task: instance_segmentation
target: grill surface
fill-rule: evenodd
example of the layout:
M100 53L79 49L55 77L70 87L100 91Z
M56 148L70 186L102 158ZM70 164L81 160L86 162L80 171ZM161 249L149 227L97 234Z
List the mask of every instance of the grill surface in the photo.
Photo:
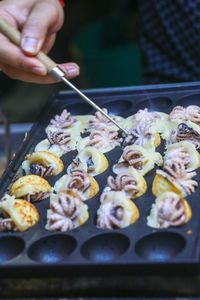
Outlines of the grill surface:
M146 217L155 198L150 191L155 174L156 168L145 176L148 187L147 192L142 196L134 201L140 212L140 217L137 222L127 228L110 231L98 229L95 224L96 220L96 213L99 206L99 196L106 184L106 179L112 172L112 165L118 160L123 150L118 147L110 152L105 154L109 162L109 168L103 173L95 177L100 187L99 193L93 198L87 201L90 216L87 222L80 227L66 233L46 231L45 227L46 221L46 213L49 206L49 198L35 204L40 214L40 220L34 227L25 232L17 233L0 233L0 274L11 276L15 275L19 277L30 275L35 277L66 274L64 276L80 273L87 275L94 275L125 274L151 274L153 269L154 274L180 274L184 271L188 274L198 274L199 256L200 204L199 197L200 185L192 195L186 198L191 206L193 214L192 219L182 227L163 230L152 229L146 225ZM87 95L102 108L107 108L109 112L125 117L132 115L140 109L147 108L151 111L158 111L169 113L175 105L187 106L192 104L196 105L200 104L200 88L197 83L188 84L166 85L132 88L105 89L85 91ZM19 169L27 153L32 153L37 143L46 137L45 129L51 119L65 108L73 115L88 114L94 114L93 108L86 104L75 94L71 92L61 92L51 98L17 153L15 158L8 167L0 182L0 198L9 190L10 184L23 174ZM73 151L62 156L65 167L62 173L48 180L52 186L66 171L67 167L78 152ZM163 143L156 149L163 154L164 147ZM198 169L196 179L200 183L200 173Z

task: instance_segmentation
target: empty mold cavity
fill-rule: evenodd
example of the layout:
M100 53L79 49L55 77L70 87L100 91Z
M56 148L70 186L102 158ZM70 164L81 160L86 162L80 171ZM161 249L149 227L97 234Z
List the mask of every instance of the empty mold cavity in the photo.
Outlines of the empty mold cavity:
M124 253L128 248L130 243L128 238L125 236L121 234L115 233L110 233L106 234L102 234L94 237L89 240L82 246L81 251L82 255L87 259L92 261L101 262L107 262L112 261L116 259Z
M73 252L76 247L76 243L75 239L70 236L68 236L63 234L59 234L57 235L53 235L42 238L31 245L30 249L29 247L28 255L32 260L47 263L55 263L64 259Z
M120 115L124 113L125 113L130 110L132 106L131 102L130 102L126 100L122 100L118 101L117 100L115 101L109 102L102 105L101 106L102 108L106 108L108 111L108 112L116 115Z
M180 105L181 106L186 107L190 105L198 105L199 107L200 103L200 94L195 94L197 95L190 95L182 98L177 101L176 105Z
M20 238L15 236L4 236L0 238L0 263L2 263L10 260L18 256L23 250L25 246L25 242Z
M182 251L185 246L185 239L180 235L176 233L172 232L156 232L158 233L153 233L144 237L136 243L135 250L136 253L141 257L147 260L152 261L166 261L174 257L180 252Z
M91 114L91 112L93 108L88 104L83 101L83 103L78 103L69 105L65 107L62 108L64 109L68 109L66 110L72 114L70 115L80 115Z
M136 106L136 110L143 109L147 108L149 112L150 111L156 111L165 112L165 110L169 109L169 108L172 104L172 100L166 97L155 97L157 98L147 99L141 102Z

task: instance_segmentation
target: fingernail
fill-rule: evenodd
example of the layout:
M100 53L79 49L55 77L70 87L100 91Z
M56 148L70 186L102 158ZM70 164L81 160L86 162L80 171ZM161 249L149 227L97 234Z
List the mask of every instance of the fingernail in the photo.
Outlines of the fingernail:
M21 45L24 51L25 51L29 53L36 53L39 49L39 41L37 39L28 37L26 37L22 39Z
M38 67L33 67L32 70L33 73L39 75L46 75L47 71L45 67L43 66L36 66Z
M72 68L68 68L67 71L67 76L72 77L78 76L80 72L79 69L80 68L70 67Z

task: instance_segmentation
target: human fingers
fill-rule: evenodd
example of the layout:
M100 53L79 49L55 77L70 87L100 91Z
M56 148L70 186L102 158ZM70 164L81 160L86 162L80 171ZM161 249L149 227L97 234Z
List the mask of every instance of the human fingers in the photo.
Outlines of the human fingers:
M33 15L32 19L36 18L36 14L40 20L41 16L39 16L38 7L41 8L41 6L48 7L47 12L56 11L55 6L59 7L58 8L56 13L61 15L60 19L62 20L62 14L57 11L62 10L58 0L48 0L48 6L46 0L30 0L28 4L26 0L18 0L16 8L14 13L14 1L8 0L0 3L0 13L13 27L23 28L24 25L29 18L28 12L26 11L31 11L30 15ZM24 52L16 46L11 43L4 35L0 34L0 62L4 62L3 63L26 72L32 72L36 74L42 75L46 75L46 68L39 60L30 58L26 55L24 55ZM43 50L47 53L51 48L54 43L55 39L55 33L49 34L50 30L57 30L59 21L57 19L56 21L46 22L38 22L44 24L42 27L49 26L47 34L43 46ZM21 8L21 14L19 14L19 8ZM47 14L51 17L53 15ZM29 5L32 4L32 6Z
M19 47L11 43L4 37L0 36L0 42L1 40L0 47L0 65L2 64L6 65L10 67L9 69L18 69L19 71L37 74L40 75L46 75L47 71L46 67L36 58L34 57L29 57L23 53Z
M42 30L40 26L36 33L42 31L45 36L43 41L42 50L46 53L50 50L55 40L56 31L61 27L63 20L63 11L58 0L28 0L18 0L16 4L16 0L6 0L1 2L0 3L0 15L4 17L8 22L21 31L22 29L22 35L26 33L25 27L28 31L29 24L31 25L27 20L31 19L36 21L37 17L42 22L38 22L38 24L44 24ZM37 59L33 57L29 57L18 47L14 45L4 36L0 33L0 65L11 78L20 79L27 81L31 81L30 73L42 75L42 79L35 80L35 76L32 76L35 82L41 81L46 82L51 81L48 79L43 79L47 71L45 66ZM78 75L79 71L76 70L72 76L72 77ZM17 74L19 74L19 78L17 78ZM45 20L44 17L44 10L45 12ZM12 70L15 71L12 75ZM33 21L32 23L33 28L34 23Z
M45 41L41 50L46 54L48 54L48 53L51 49L54 43L56 38L56 34L52 34L48 36Z
M44 45L46 38L50 35L57 32L61 27L63 23L64 17L63 11L61 6L58 0L38 0L34 5L24 25L22 30L21 47L24 52L29 55L33 56L37 54ZM43 16L45 11L45 17ZM51 42L54 43L53 39Z
M6 64L0 63L0 67L6 75L13 79L16 79L21 80L26 82L30 82L42 84L48 84L57 82L49 75L43 76L36 75L32 73L26 72ZM66 72L65 76L67 79L71 79L79 75L80 71L80 69L78 65L75 63L71 62L69 63L59 64L60 67Z

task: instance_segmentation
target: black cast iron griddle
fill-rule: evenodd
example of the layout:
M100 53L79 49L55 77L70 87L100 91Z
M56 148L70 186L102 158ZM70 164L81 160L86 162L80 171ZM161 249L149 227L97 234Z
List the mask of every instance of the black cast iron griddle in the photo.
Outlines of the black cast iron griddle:
M100 190L96 196L86 202L89 208L89 220L80 227L65 233L48 231L45 229L47 208L49 208L49 198L35 204L40 214L39 222L33 227L25 232L13 233L0 233L0 276L10 276L19 277L28 276L32 277L49 276L57 276L88 275L94 276L132 274L198 274L199 268L200 242L200 170L197 170L197 175L195 179L199 182L199 186L194 193L186 198L191 206L193 215L190 221L181 227L166 229L154 229L146 226L146 218L155 199L151 192L151 187L155 174L156 168L145 176L148 187L147 192L142 196L134 201L140 212L140 216L137 222L127 228L115 230L104 230L96 228L96 213L100 204L99 197L106 184L107 177L112 174L112 165L121 157L122 149L118 147L105 154L109 162L109 168L103 173L95 177L99 184ZM186 83L184 84L160 85L109 89L89 90L84 92L102 108L107 108L109 112L125 117L132 115L140 109L147 108L151 111L158 111L169 113L175 105L187 106L192 104L200 106L200 87L198 83ZM65 92L61 92L51 98L16 155L15 159L10 163L0 182L0 198L8 191L12 182L22 175L19 170L26 154L33 152L37 143L46 137L45 128L53 117L65 108L73 115L88 114L94 114L94 110L80 99L78 95L72 92ZM72 159L77 155L77 151L73 151L62 156L65 168L61 174L49 179L49 183L53 186L58 179L66 173L67 166L71 163ZM164 142L156 149L163 154Z

